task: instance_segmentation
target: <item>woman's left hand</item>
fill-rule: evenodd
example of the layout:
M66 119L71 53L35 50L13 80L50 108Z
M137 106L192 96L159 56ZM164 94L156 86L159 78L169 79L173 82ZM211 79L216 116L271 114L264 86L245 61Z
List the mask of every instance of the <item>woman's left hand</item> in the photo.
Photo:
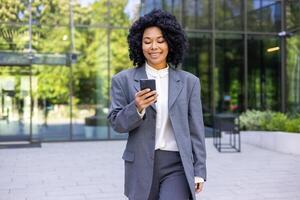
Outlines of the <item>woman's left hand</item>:
M196 193L200 193L201 192L203 188L203 184L205 183L202 182L198 182L200 183L195 183L195 191Z

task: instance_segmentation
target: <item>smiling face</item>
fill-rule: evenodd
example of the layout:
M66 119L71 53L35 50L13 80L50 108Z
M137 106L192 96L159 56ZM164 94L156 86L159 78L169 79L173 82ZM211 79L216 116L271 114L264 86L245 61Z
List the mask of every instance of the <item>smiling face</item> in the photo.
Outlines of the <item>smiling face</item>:
M166 41L163 36L162 32L160 28L153 26L155 27L149 27L145 29L143 34L142 45L143 53L145 57L148 64L153 67L157 69L161 69L166 67L167 65L167 57L169 49L168 50L168 45Z

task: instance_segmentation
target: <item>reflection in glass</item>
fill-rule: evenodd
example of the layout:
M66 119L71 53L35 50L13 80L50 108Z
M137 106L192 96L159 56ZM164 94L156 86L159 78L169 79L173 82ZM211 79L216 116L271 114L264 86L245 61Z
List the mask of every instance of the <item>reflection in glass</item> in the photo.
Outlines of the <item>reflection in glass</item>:
M70 37L69 28L67 27L62 27L42 26L33 26L32 29L32 48L35 52L44 53L61 53L66 54L64 53L69 52L70 46Z
M126 6L124 8L124 13L126 13L128 17L131 21L135 21L140 15L140 10L142 6L142 5L141 1L132 0L128 0Z
M73 139L107 139L108 135L107 122L106 118L108 97L108 54L107 39L108 37L106 29L76 28L76 44L75 48L77 52L80 52L77 62L73 67L73 85L74 89L73 94Z
M20 23L28 24L29 22L29 1L17 1L5 0L1 0L0 9L0 22L3 23Z
M269 32L280 31L281 23L281 2L276 0L247 0L247 8L248 14L247 12L248 22L248 30L253 31L262 32L260 31Z
M74 24L77 25L93 25L97 24L102 25L106 25L109 23L108 8L108 2L105 0L101 1L97 0L75 0L72 5L74 20Z
M161 0L146 0L142 2L141 11L141 15L145 15L145 14L150 12L154 9L160 9L162 8L162 4Z
M110 4L109 21L110 25L114 26L127 27L128 27L130 23L129 18L131 14L133 18L135 15L136 17L139 8L139 4L134 4L133 3L132 8L129 8L131 13L126 13L125 10L127 3L127 1L121 0L115 0L110 2L109 6ZM128 10L128 7L127 8Z
M212 125L211 117L212 113L211 106L212 106L210 85L211 79L211 63L210 65L211 57L211 50L210 46L211 42L210 34L205 34L190 32L188 32L189 47L189 51L184 61L183 65L183 69L188 71L200 78L201 84L201 90L202 106L204 118L205 125Z
M216 6L215 11L216 21L216 25L217 29L224 30L242 30L243 28L243 12L242 14L243 6L243 1L229 0L217 0L215 3Z
M249 109L253 109L264 110L268 109L273 110L279 110L280 106L280 57L279 40L276 38L249 36L248 45L248 105Z
M127 40L128 30L124 29L120 29L116 30L111 31L111 41L110 45L111 49L111 76L125 69L132 68L132 63L129 58ZM116 133L111 127L110 132L110 137L111 139L115 139L126 138L128 134L122 134ZM107 92L110 88L106 88ZM107 109L108 111L108 106Z
M167 11L173 14L177 19L178 20L180 21L181 17L181 1L179 0L162 0L162 9Z
M287 84L288 88L287 93L288 97L287 110L292 113L296 114L300 114L300 33L298 32L292 37L287 39Z
M134 20L137 16L140 8L140 4L133 1L116 0L110 1L88 0L89 1L83 0L78 0L73 4L74 16L74 25L101 25L106 26L108 25L125 27L129 26L129 19Z
M243 95L242 91L243 81L243 61L244 57L243 50L243 42L242 35L217 35L216 46L216 67L214 72L215 80L215 86L214 90L216 110L217 113L230 112L241 112L243 108Z
M154 9L162 9L171 13L180 21L181 15L181 11L182 13L181 7L182 1L180 0L144 0L140 5L140 11L141 15L145 15L145 14L150 12ZM130 0L127 2L137 2L134 0Z
M70 69L65 66L52 66L44 64L45 65L34 65L32 68L32 86L33 108L33 117L32 121L33 133L35 134L39 133L43 141L66 140L70 140L70 114L69 91L69 85Z
M287 22L286 20L287 27L289 30L298 29L299 31L300 25L300 1L296 0L290 0L286 2L286 14Z
M195 28L205 29L210 28L210 8L209 10L210 5L210 1L208 0L186 0L182 2L182 10L183 8L182 14L183 12L182 19L182 23L185 28L190 29L197 29Z
M12 26L14 25L8 26L9 25L0 24L0 50L5 51L16 51L27 52L29 41L29 36L28 27L26 26Z
M58 1L32 1L32 9L31 7L32 15L32 24L43 25L64 25L68 26L69 22L69 0L60 0Z
M3 67L3 65L0 69L0 140L4 137L9 140L15 138L28 140L30 132L30 109L31 103L30 88L29 67Z

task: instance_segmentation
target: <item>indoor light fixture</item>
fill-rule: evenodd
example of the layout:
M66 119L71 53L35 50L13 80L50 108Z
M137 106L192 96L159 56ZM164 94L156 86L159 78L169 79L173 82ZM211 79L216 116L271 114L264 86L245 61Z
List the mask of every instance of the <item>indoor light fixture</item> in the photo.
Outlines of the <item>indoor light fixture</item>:
M277 45L277 47L268 48L267 51L268 52L278 51L280 49Z

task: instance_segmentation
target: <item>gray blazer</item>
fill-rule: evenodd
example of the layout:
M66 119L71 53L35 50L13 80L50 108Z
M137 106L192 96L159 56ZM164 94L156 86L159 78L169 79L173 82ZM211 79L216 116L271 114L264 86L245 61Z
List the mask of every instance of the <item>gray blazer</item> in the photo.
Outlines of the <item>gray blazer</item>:
M137 112L134 99L135 95L140 89L139 80L147 78L145 66L125 70L113 76L111 88L111 104L108 119L113 129L118 132L123 133L128 132L129 136L127 141L126 148L122 157L125 162L125 195L131 200L147 200L149 195L152 182L154 160L155 144L156 110L154 105L149 106L146 110L145 116L141 119ZM168 103L170 120L173 128L179 151L191 192L194 200L196 200L195 195L195 191L194 176L200 176L206 180L206 157L204 127L203 122L202 108L200 96L200 83L198 78L190 73L169 67L169 98Z

